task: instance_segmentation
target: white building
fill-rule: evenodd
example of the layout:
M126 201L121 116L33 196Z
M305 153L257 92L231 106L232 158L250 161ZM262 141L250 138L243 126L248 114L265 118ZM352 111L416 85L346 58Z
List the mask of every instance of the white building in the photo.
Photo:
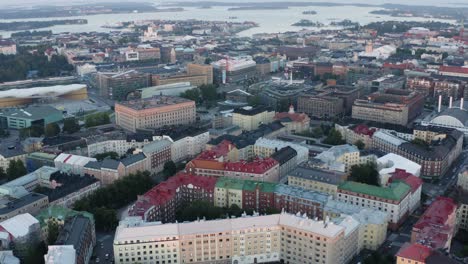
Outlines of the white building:
M115 263L133 263L138 262L144 264L154 263L154 260L165 259L166 263L202 263L212 262L221 263L255 263L278 262L282 260L286 263L314 263L335 264L346 263L358 253L359 222L348 216L336 222L317 221L303 216L283 213L274 215L258 216L246 216L239 218L206 221L202 220L188 223L182 223L162 224L158 222L145 223L139 217L129 218L119 223L114 240L114 251Z
M54 161L55 165L56 168L65 173L71 174L75 174L83 176L84 174L84 170L83 172L84 167L88 162L93 161L98 161L94 158L93 158L82 156L63 153L62 153L56 157Z
M421 169L421 165L414 162L399 155L392 153L390 153L377 159L377 168L379 172L380 185L384 186L387 184L388 180L394 172L398 169L407 170L405 171L412 174L415 176L420 176Z
M40 226L39 221L30 214L28 213L17 215L0 223L0 244L2 248L8 248L11 242L18 244L25 244L40 238L34 237L39 235Z
M401 224L408 215L410 211L411 188L407 183L399 181L393 183L385 187L374 186L351 181L347 181L339 186L338 189L337 200L346 203L353 205L357 205L364 208L369 208L389 214L389 228L396 229Z
M48 251L46 255L45 256L44 254L45 264L75 264L76 262L76 252L73 245L49 245L48 247Z
M281 149L288 146L296 150L297 154L297 164L307 161L309 156L309 150L305 147L298 144L293 143L274 139L269 139L262 137L257 139L253 147L254 155L259 157L266 158L271 156L272 154Z
M352 166L360 164L361 162L359 149L353 145L346 144L344 145L334 146L316 156L315 158L323 162L332 170L344 172L350 172L352 167ZM367 162L367 159L363 159L362 162Z
M166 139L172 142L171 147L171 157L172 161L177 162L184 161L193 158L202 152L205 148L210 139L209 132L207 131L205 132L197 133L190 135L182 136L178 138L174 136L174 139L169 136L163 136L158 138L162 139Z
M14 256L13 251L7 250L3 250L5 251L0 251L0 263L5 264L20 264L20 260L16 257Z

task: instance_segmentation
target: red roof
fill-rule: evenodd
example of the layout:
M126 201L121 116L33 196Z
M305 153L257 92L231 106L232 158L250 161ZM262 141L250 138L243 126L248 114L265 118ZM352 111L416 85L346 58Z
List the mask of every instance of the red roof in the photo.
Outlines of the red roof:
M415 192L422 186L423 182L419 177L413 175L413 174L406 172L406 170L400 169L396 169L389 181L389 182L398 181L402 181L406 183L411 187L411 191L414 193Z
M267 158L265 159L256 159L251 162L242 161L238 162L226 162L224 165L224 170L228 171L247 172L247 173L262 174L266 172L278 164L279 163L275 160L271 158Z
M235 147L231 142L227 140L224 140L209 150L206 150L199 154L196 158L196 160L218 160L222 157L226 157L231 150L231 149Z
M468 67L449 66L440 66L439 69L440 72L448 72L455 73L468 74Z
M457 207L453 199L445 197L438 197L423 214L416 224L413 227L413 232L417 232L414 241L428 246L435 249L440 248L444 248L454 234L456 217L454 215L456 211Z
M295 113L283 112L279 112L281 113L277 113L274 118L276 120L280 120L284 118L290 118L292 121L297 122L303 122L303 121L308 119L308 117L306 114L302 113Z
M182 186L186 186L190 184L194 186L198 189L202 189L209 192L213 192L217 179L213 177L196 176L194 175L183 173L178 173L178 174L161 183L154 187L139 198L131 210L129 210L129 215L134 216L143 216L146 211L153 206L160 206L165 204L169 201L175 198L176 193L178 188Z
M363 135L366 135L372 137L376 130L375 128L370 129L369 127L363 124L361 124L356 126L352 129L355 133Z
M403 63L395 64L386 62L385 64L384 62L383 68L394 69L396 69L401 70L414 68L414 65L411 63Z
M416 261L424 263L427 258L431 255L432 249L423 245L415 243L411 243L413 244L406 244L400 249L396 255L398 257L399 257Z

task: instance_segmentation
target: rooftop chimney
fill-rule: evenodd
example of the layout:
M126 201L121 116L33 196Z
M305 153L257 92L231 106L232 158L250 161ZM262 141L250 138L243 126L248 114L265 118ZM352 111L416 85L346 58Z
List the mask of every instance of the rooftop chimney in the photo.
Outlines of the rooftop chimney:
M464 108L464 98L461 98L460 107L461 110L465 109Z
M439 94L438 107L438 111L440 114L441 110L442 96L440 95Z
M453 98L451 95L449 98L449 108L452 108L452 104Z

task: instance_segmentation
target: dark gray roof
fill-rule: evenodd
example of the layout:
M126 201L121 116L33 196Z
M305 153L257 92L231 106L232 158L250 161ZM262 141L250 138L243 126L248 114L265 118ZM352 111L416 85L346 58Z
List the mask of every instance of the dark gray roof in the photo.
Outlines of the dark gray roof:
M237 113L243 115L252 116L266 111L269 112L274 111L269 107L260 106L249 109L239 108L235 109L233 113Z
M287 162L297 156L297 151L293 148L289 146L287 146L277 151L270 156L274 159L281 165Z
M121 160L120 162L122 162L124 166L128 166L137 162L144 160L146 157L144 153L140 153L138 154L129 156Z
M7 196L5 196L1 199L8 199L8 201L5 205L4 207L0 208L0 215L2 215L7 214L11 212L40 200L48 196L42 194L36 193L30 193L18 199L17 199Z
M91 161L87 163L84 167L86 168L97 169L101 169L101 162L95 161Z
M409 142L404 143L399 146L399 149L411 154L416 155L424 159L435 160L444 160L456 145L458 140L463 136L463 133L455 129L451 129L436 127L428 127L425 129L432 128L429 130L434 131L436 130L442 133L447 133L447 137L439 141L434 141L428 146L423 146Z
M121 162L111 159L104 159L101 163L101 168L111 169L116 170L118 167L120 163Z
M334 185L338 185L345 181L346 175L347 174L335 171L328 171L316 168L314 168L299 166L293 171L288 174L288 176L292 176L316 181Z
M59 235L55 244L58 245L73 245L76 251L80 252L82 247L87 245L82 243L85 242L86 244L86 239L83 238L87 235L87 230L92 224L90 219L84 216L80 215L75 216L67 219L67 220Z

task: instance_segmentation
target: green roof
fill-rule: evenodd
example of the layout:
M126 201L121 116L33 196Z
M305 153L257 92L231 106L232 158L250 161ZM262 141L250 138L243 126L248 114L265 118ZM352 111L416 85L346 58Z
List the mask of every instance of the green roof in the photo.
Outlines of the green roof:
M47 208L41 211L36 217L36 218L39 222L41 226L42 227L46 225L48 219L53 218L55 218L63 220L68 217L78 215L82 215L90 219L94 222L94 217L91 213L84 211L77 211L61 206L54 205Z
M403 182L396 182L392 183L387 187L382 187L371 185L351 181L347 181L339 185L339 189L345 190L349 191L368 195L378 197L389 200L393 200L398 201L402 200L411 189L409 185Z
M276 185L275 183L265 182L246 180L229 178L225 177L222 177L217 180L216 184L216 188L223 188L241 190L253 191L257 188L258 188L263 192L274 192L275 190Z
M26 156L31 157L37 157L41 158L54 160L57 156L58 155L52 154L41 152L34 152L29 154Z

